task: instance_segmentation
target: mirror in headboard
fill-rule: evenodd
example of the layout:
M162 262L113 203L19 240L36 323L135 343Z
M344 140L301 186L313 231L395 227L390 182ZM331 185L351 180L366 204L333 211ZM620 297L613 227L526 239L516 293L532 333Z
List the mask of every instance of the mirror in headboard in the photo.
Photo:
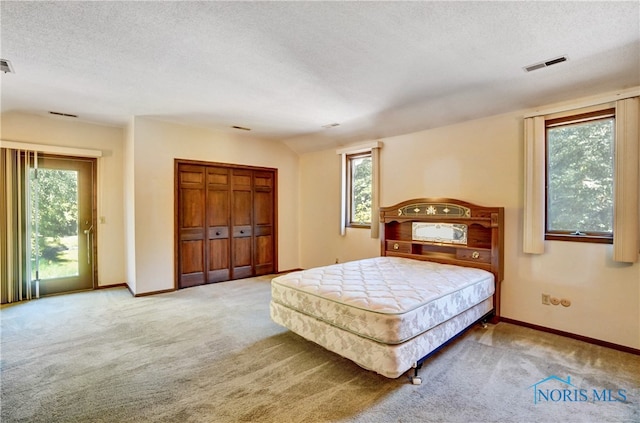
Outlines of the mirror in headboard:
M459 244L466 245L468 229L467 225L463 224L432 222L412 222L412 239L415 241L420 241L444 243L449 244Z

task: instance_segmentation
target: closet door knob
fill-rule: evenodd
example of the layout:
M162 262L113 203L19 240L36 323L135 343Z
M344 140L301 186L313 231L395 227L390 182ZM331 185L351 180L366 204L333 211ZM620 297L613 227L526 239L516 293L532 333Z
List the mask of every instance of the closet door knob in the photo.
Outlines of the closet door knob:
M216 235L219 236L220 234L219 230L218 232L217 230Z

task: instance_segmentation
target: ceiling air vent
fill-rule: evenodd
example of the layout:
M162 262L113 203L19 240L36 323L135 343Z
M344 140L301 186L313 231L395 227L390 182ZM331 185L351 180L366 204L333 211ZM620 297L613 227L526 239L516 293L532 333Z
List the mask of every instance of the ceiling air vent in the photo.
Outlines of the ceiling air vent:
M10 61L5 59L0 59L0 71L4 72L5 73L15 73L15 72L12 65Z
M543 68L545 68L556 64L564 62L568 60L568 58L565 54L565 56L562 56L542 62L530 65L523 68L526 72L529 72Z
M76 118L79 116L72 114L64 113L52 111L49 111L49 114L53 115L67 117Z

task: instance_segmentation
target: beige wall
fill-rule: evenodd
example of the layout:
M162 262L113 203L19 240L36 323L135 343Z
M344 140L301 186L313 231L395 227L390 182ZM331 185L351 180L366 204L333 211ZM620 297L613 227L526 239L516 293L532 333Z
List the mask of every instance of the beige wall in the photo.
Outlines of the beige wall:
M505 277L502 287L502 316L509 318L635 348L640 348L640 264L622 265L611 261L612 250L610 245L560 242L547 242L547 252L543 255L522 254L523 177L523 113L512 113L431 130L383 139L384 146L381 151L381 206L388 206L407 199L423 197L445 197L456 198L486 206L505 206ZM368 238L368 230L351 229L344 238L339 235L340 181L339 157L334 150L304 154L300 160L301 211L300 215L301 267L308 267L334 263L336 258L343 261L379 255L379 243ZM572 300L571 307L541 305L541 293Z
M379 240L371 239L367 230L349 228L345 237L339 236L340 182L339 156L332 150L305 154L299 157L286 146L256 139L134 117L125 129L41 116L7 113L2 115L0 138L7 140L103 150L104 156L98 163L98 214L106 219L99 227L99 284L103 286L127 282L134 293L141 294L174 288L173 229L173 174L174 158L199 160L278 168L278 241L280 270L315 266L379 255ZM413 197L452 197L484 205L505 207L505 279L503 283L502 313L505 317L640 349L640 264L626 265L611 262L611 245L547 242L545 255L522 254L523 162L522 113L518 112L385 139L381 155L381 205L387 206ZM541 305L541 293L569 299L574 303L569 308Z
M6 113L1 115L0 138L4 140L49 145L101 150L103 155L98 161L97 168L98 200L98 216L104 218L104 223L99 223L97 229L98 253L98 286L105 286L124 283L126 279L125 275L123 201L123 129L114 127L92 124L70 119L18 113Z
M127 152L127 163L133 166L133 198L128 197L127 204L129 211L133 208L133 221L128 230L128 238L134 237L135 257L128 260L134 261L135 272L130 273L130 285L136 294L141 294L174 288L174 158L278 168L278 269L285 270L298 267L298 155L282 144L252 138L163 122L150 119L136 117L130 126L133 136Z
M340 188L341 184L340 171L340 157L334 149L318 152L305 154L300 157L300 235L299 233L301 267L308 268L339 262L350 261L366 257L371 257L379 255L380 249L380 243L378 239L371 239L369 230L358 228L346 228L346 236L340 236Z
M134 137L134 120L132 117L125 129L124 167L123 165L124 181L123 189L124 191L124 207L123 212L124 216L125 244L125 262L126 280L129 287L133 293L137 292L136 279L136 259L135 214L135 191L134 176L135 172Z
M2 129L0 135L3 140L101 150L104 156L98 160L98 215L105 221L98 226L98 281L100 286L127 283L134 294L145 294L174 288L174 247L173 243L174 207L174 159L177 158L278 168L278 269L285 270L299 267L298 224L298 156L284 145L252 138L162 122L144 118L133 118L124 129L53 117L15 113L2 114Z

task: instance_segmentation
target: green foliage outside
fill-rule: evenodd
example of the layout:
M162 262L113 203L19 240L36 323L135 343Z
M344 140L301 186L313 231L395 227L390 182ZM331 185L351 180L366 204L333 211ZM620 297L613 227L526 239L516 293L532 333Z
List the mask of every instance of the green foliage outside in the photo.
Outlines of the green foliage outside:
M358 158L352 160L352 215L351 217L352 223L361 224L370 224L372 207L371 199L372 181L372 161L370 156L366 157Z
M548 151L548 186L547 227L551 231L611 232L613 225L613 143L614 125L613 118L547 129Z
M31 204L32 208L31 218L32 232L32 268L35 272L35 255L39 253L39 279L46 279L59 277L72 276L78 273L77 265L78 257L77 249L78 237L78 197L77 172L64 170L38 169L37 183L35 177L36 173L33 168L30 173L32 192ZM36 215L38 220L37 251L36 247ZM37 196L37 213L35 212ZM35 278L35 273L31 277Z

